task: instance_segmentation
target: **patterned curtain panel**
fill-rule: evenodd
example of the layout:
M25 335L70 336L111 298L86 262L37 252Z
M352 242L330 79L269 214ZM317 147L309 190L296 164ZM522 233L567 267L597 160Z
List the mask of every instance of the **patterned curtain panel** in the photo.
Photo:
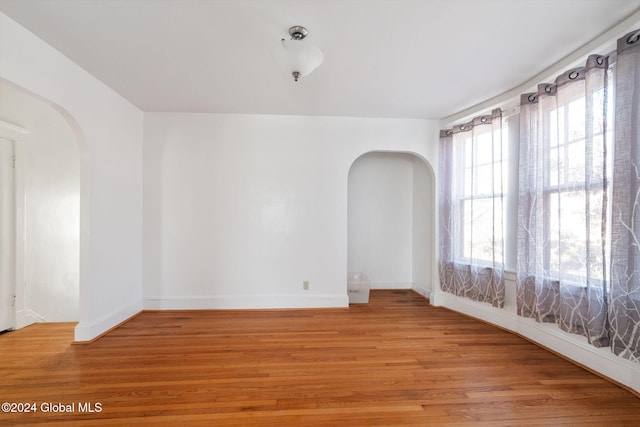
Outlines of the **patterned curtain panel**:
M439 271L442 290L460 296L502 307L505 299L504 279L503 232L504 203L505 149L502 138L502 118L500 110L494 110L491 115L481 116L468 123L456 126L452 129L441 131L440 146L440 181L439 204L440 222L439 226L440 246L440 256Z
M520 112L520 132L517 294L517 314L545 322L555 322L565 331L583 335L596 347L611 346L615 353L638 361L640 333L640 289L638 241L635 237L640 216L634 209L640 202L638 135L640 131L638 120L640 105L640 59L637 32L629 35L621 41L616 65L610 67L608 56L591 55L584 67L566 71L552 84L540 84L537 92L522 95ZM612 133L615 107L615 132Z
M616 68L615 142L612 205L611 291L609 312L611 327L612 348L614 353L640 363L640 119L640 31L636 31L618 40L618 57Z
M610 112L608 106L609 81L608 57L594 55L589 58L585 67L568 71L557 78L555 83L539 85L538 92L522 95L520 114L519 213L517 285L518 315L533 317L542 322L555 322L565 331L584 335L596 346L609 345L606 330L607 308L605 298L606 290L607 174L607 150L611 137L609 130Z

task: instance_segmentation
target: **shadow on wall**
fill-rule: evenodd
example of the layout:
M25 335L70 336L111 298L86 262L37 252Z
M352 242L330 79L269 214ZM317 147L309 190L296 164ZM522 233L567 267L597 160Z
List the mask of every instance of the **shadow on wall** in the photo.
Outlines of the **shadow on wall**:
M369 152L356 159L350 168L348 180L348 273L365 273L370 280L372 289L414 289L429 298L432 290L435 260L435 180L433 170L424 159L412 153L396 152Z

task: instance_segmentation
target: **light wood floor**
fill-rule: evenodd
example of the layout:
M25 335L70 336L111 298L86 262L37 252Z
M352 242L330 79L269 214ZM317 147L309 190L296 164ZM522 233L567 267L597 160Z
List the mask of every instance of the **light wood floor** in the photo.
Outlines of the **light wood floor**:
M627 391L505 331L446 310L429 306L426 300L411 291L372 291L370 304L353 306L349 309L162 312L146 312L90 345L71 345L74 324L40 324L0 335L0 401L5 402L36 403L37 413L0 413L0 424L31 424L57 422L72 425L172 425L260 426L471 425L475 426L536 425L595 425L599 426L640 425L640 400ZM48 403L74 404L74 413L43 413ZM101 413L79 413L80 404L102 405Z

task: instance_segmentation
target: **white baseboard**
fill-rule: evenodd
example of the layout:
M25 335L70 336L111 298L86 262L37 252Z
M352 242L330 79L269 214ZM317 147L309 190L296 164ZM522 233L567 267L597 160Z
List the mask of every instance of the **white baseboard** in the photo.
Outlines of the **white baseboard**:
M411 289L420 294L426 298L430 301L431 301L432 295L431 291L426 289L426 287L417 284L413 284L412 288Z
M345 294L311 295L264 295L260 296L252 295L242 295L187 297L176 296L170 297L148 297L144 299L144 310L195 310L218 309L266 309L289 308L338 308L349 307L348 296L345 290Z
M446 292L438 292L436 300L439 306L443 306L453 310L487 322L515 332L517 331L517 324L518 318L515 312L511 313L504 309L499 309L487 303L476 302L466 298L462 298Z
M565 332L558 328L556 324L537 323L534 319L524 318L517 315L514 310L495 308L489 304L479 303L444 292L438 291L434 296L438 306L442 306L495 325L518 334L545 347L554 351L635 391L640 392L640 365L615 355L607 348L597 348L589 344L585 337Z
M33 322L29 323L29 321L27 315L26 310L17 310L15 314L15 330L20 329L27 326Z
M30 309L20 310L16 311L15 329L20 329L35 323L42 322L47 322L44 318L36 313Z
M75 342L90 341L117 325L137 314L142 310L141 303L138 301L99 319L92 320L89 322L80 321L75 329Z
M412 282L370 282L370 288L373 289L412 289Z
M640 364L632 362L626 359L617 356L612 353L609 347L599 348L590 345L585 337L579 335L567 333L561 330L554 324L546 324L537 322L533 319L519 317L517 327L517 333L573 360L578 363L602 374L640 393Z

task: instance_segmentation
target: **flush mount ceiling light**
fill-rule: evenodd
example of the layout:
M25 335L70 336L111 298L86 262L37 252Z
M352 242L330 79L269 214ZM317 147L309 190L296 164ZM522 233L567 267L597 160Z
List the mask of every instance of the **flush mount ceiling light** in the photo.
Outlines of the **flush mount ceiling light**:
M324 56L323 52L317 47L304 40L308 34L308 30L301 26L292 26L289 30L289 34L291 38L290 42L283 38L280 45L273 49L273 55L283 69L290 73L296 82L300 78L308 75L323 62Z

